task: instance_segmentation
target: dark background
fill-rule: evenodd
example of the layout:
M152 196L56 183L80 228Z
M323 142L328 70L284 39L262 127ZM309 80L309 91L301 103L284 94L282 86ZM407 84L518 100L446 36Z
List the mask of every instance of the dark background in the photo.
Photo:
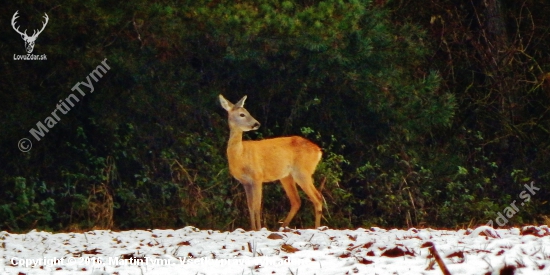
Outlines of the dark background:
M324 148L324 158L315 175L317 186L322 178L328 179L322 189L327 207L322 224L337 228L365 226L401 227L424 226L459 228L486 223L516 200L519 206L524 185L533 181L540 190L514 214L506 226L548 223L550 143L550 1L483 1L265 1L8 1L0 10L0 230L21 231L36 228L51 230L86 230L92 228L172 228L186 225L225 230L249 226L244 190L229 174L224 150L228 131L225 112L217 102L218 93L234 102L248 94L247 108L263 127L247 135L248 140L285 135L304 135ZM264 185L263 223L273 230L285 216L290 206L279 184ZM44 12L50 21L38 38L33 54L48 56L46 61L13 60L15 55L26 54L23 41L10 25L14 11L19 11L18 26L29 34L42 27ZM81 100L38 142L28 132L51 115L57 103L73 93ZM105 58L111 69L94 84L95 92L82 97L70 88L85 79ZM307 227L314 225L311 205L304 196L303 207L290 226ZM29 138L33 143L31 151L23 153L16 147L21 138Z

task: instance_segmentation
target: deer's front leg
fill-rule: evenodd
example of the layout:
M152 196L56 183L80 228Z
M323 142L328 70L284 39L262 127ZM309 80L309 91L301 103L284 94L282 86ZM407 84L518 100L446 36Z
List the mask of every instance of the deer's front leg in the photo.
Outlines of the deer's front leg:
M247 198L247 202L250 215L251 230L259 230L261 227L261 213L262 191L262 182L241 182L244 186Z

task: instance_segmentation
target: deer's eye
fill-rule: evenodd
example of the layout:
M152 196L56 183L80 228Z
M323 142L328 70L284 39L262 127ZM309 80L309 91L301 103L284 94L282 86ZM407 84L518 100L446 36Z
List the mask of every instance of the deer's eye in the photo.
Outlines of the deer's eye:
M245 117L245 114L241 113L240 116L241 117Z

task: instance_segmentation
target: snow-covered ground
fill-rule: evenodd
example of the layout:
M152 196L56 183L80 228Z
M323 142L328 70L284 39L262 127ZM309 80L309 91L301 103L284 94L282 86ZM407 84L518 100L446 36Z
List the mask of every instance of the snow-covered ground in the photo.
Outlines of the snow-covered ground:
M377 228L349 230L334 230L323 227L316 229L292 230L288 229L278 232L263 230L255 232L238 229L232 232L224 232L187 227L176 230L137 230L118 232L106 230L99 230L82 233L53 233L33 231L26 234L14 234L0 231L0 274L28 275L35 274L116 274L120 275L131 274L285 274L301 275L310 274L443 274L426 246L427 241L433 243L451 274L550 274L550 229L546 226L494 230L486 225L473 230L460 230L456 231L425 229L389 230Z

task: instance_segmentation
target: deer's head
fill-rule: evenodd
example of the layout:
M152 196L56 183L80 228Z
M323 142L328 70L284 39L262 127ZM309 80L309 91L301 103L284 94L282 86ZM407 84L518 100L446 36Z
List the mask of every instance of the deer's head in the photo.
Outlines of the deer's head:
M43 26L41 30L37 31L38 30L34 30L32 35L30 36L29 37L26 33L26 29L24 32L19 31L19 27L16 27L16 20L18 17L18 11L16 11L13 16L12 19L12 26L15 31L20 34L25 43L25 46L27 53L32 53L32 52L34 48L35 42L38 36L44 29L47 24L49 19L47 14L45 14L44 19L45 17L45 22L43 22Z
M220 94L219 99L222 106L228 113L228 117L229 123L230 128L241 131L247 131L256 130L260 127L260 123L253 117L250 114L244 107L245 99L246 101L247 96L245 96L235 104L231 103Z

